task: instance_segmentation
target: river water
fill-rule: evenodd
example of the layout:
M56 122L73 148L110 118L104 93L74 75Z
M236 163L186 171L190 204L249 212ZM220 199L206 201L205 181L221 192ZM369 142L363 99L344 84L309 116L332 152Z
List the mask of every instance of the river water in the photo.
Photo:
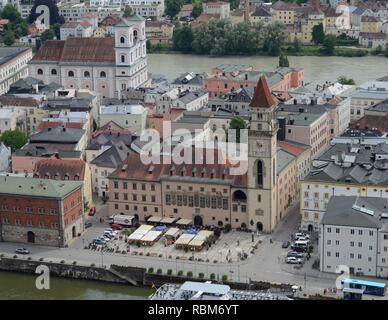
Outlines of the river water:
M355 80L357 84L384 76L388 75L388 58L372 56L352 58L340 57L331 57L298 56L294 57L288 57L291 67L300 67L305 69L305 82L318 81L335 81L339 76L344 75ZM149 54L148 59L149 71L154 75L164 75L167 79L172 80L179 75L186 72L210 72L212 68L222 64L241 64L252 65L256 70L270 71L275 69L278 63L278 58L262 56L252 56L246 57L236 56L218 57L214 58L210 57L197 55L169 54Z
M122 300L145 299L155 290L144 288L140 288L124 285L93 281L58 278L50 277L50 290L37 290L35 284L36 276L31 274L25 274L6 272L0 272L0 299L25 299L30 300L35 299L44 300L48 299L69 300L90 300L94 299L101 300Z

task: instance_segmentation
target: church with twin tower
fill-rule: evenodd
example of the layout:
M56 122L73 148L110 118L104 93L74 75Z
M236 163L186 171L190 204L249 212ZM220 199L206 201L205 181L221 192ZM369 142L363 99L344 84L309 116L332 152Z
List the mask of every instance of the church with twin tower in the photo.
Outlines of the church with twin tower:
M114 27L115 31L114 37L98 38L69 38L65 40L49 40L44 43L29 63L29 75L42 81L47 84L54 82L63 86L67 89L86 89L100 93L102 97L121 97L121 93L129 88L135 88L146 85L148 81L145 24L145 19L137 14L124 18Z

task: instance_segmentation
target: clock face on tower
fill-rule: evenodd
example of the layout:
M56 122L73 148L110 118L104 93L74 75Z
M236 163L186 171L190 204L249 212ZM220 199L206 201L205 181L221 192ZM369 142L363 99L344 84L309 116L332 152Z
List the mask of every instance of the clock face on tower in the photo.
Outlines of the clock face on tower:
M268 144L265 142L258 140L254 140L249 142L249 154L252 156L264 157L269 155L269 151Z

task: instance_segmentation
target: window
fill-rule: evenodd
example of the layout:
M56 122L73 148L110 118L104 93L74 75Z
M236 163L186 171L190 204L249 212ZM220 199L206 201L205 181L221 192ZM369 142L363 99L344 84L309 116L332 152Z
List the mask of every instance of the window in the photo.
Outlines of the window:
M114 193L114 199L117 200L119 199L119 193Z
M350 232L353 236L354 235L354 231L356 230L352 229L351 228Z
M155 185L152 184L151 187L151 191L155 191Z
M51 75L57 75L57 70L56 69L52 69L51 71Z
M37 72L38 75L43 75L43 70L42 69L38 69Z
M340 233L340 229L338 228L336 228L336 233L339 234Z
M354 247L354 241L351 241L350 244L351 247Z
M106 78L106 74L105 71L101 71L100 74L101 79L102 78Z
M123 44L125 43L125 37L121 36L123 37L120 37L120 43Z
M354 254L352 252L350 255L351 260L352 259L354 259Z
M68 77L74 77L74 72L73 71L69 71L68 73Z
M132 199L133 197L133 201L137 201L137 195L135 194L133 194Z
M123 182L123 189L128 189L128 183L127 182Z
M90 72L89 71L85 71L84 73L84 77L87 78L91 77L90 76Z
M363 231L361 230L359 230L358 234L361 235L363 234Z
M263 187L263 165L262 161L258 160L257 165L257 184L259 187Z
M121 62L124 63L125 61L125 55L121 55Z
M331 252L329 251L327 251L327 256L330 257L331 256Z
M372 236L373 236L373 231L369 231L369 235Z
M118 189L118 182L116 181L114 181L114 188L117 189Z
M331 228L329 226L327 229L328 234L329 233L331 233Z

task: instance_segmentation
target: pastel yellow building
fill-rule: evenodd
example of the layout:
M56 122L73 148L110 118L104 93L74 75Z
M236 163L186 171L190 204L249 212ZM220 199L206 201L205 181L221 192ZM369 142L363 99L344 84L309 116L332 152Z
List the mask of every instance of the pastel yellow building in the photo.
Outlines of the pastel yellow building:
M363 16L361 19L361 32L366 33L374 33L381 32L382 28L382 21L379 19L373 16Z

